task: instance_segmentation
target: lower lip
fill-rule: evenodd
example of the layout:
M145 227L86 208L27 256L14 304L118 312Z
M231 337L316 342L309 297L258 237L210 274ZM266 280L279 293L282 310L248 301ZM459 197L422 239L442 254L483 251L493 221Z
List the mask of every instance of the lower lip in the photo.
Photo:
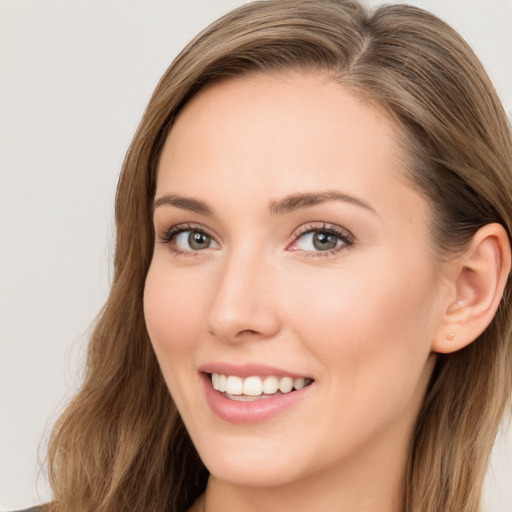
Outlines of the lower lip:
M209 374L202 374L202 378L208 403L213 412L221 419L228 422L241 424L246 423L253 423L267 420L276 416L300 402L306 396L313 384L308 385L300 390L293 391L288 393L252 401L241 401L231 400L218 391L213 388Z

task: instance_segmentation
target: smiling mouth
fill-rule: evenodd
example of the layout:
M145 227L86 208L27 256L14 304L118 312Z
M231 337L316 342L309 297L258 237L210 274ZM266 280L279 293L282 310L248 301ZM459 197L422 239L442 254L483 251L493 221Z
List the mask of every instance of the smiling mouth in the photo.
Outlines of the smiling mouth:
M213 388L221 393L226 397L232 400L239 401L250 401L264 399L297 391L311 384L313 380L309 378L302 377L296 378L290 377L268 376L264 377L256 376L251 376L244 378L238 376L213 373L209 375Z

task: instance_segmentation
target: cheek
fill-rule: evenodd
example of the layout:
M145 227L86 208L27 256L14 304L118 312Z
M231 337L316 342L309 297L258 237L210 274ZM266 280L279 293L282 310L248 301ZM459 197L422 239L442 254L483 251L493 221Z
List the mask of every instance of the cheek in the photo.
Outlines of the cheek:
M436 327L434 302L436 296L435 279L431 268L426 262L422 265L417 260L407 268L407 264L391 256L382 255L372 262L362 262L357 266L329 270L322 279L317 275L306 275L288 292L293 305L293 315L296 319L296 334L316 357L327 367L337 366L341 370L333 375L342 375L345 381L351 378L352 386L359 379L378 380L397 372L396 376L408 381L419 377L430 352L430 344Z
M172 355L171 363L181 356L186 356L194 347L198 343L201 324L199 320L202 312L206 290L203 282L185 279L180 273L168 269L157 260L151 264L146 280L144 292L144 314L149 335L160 364L167 364L167 359L161 356Z
M201 338L201 319L205 293L204 281L189 279L180 272L169 268L169 265L157 258L151 265L146 280L144 292L144 314L148 333L165 381L176 405L182 415L187 416L188 412L199 407L190 382L191 375L199 382L199 376L197 372L197 356Z

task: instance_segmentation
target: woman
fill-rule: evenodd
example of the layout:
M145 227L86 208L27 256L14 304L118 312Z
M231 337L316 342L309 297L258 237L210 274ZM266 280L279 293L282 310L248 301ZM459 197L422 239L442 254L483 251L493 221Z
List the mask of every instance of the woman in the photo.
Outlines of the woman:
M49 451L49 469L56 500L46 507L49 511L196 510L267 510L477 511L487 459L511 392L510 236L512 231L512 149L510 129L496 93L475 55L453 30L432 15L413 7L387 6L370 13L357 3L331 0L252 2L230 13L197 37L172 64L156 89L126 157L117 193L115 274L111 293L92 336L84 385L54 429Z

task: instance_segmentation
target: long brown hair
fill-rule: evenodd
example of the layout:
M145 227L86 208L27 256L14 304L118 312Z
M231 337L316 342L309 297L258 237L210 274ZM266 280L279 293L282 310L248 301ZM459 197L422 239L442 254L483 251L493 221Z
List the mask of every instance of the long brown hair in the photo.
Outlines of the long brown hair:
M331 0L269 0L246 4L217 21L192 41L173 62L157 86L127 154L117 190L116 205L117 236L112 290L90 340L84 384L55 426L49 448L49 474L55 497L48 509L61 512L185 511L204 489L208 475L191 442L163 380L145 328L142 301L146 273L151 260L154 237L151 216L159 154L175 118L184 104L208 84L227 77L292 70L323 72L364 99L386 109L399 125L413 183L425 194L431 205L431 230L438 258L446 258L465 247L479 226L499 221L512 234L512 139L506 116L491 82L471 49L454 30L428 12L406 5L388 5L371 12L355 1ZM510 280L496 316L487 330L467 348L450 355L440 355L411 440L408 465L403 486L403 512L475 512L479 506L482 484L498 425L512 393L512 300Z

